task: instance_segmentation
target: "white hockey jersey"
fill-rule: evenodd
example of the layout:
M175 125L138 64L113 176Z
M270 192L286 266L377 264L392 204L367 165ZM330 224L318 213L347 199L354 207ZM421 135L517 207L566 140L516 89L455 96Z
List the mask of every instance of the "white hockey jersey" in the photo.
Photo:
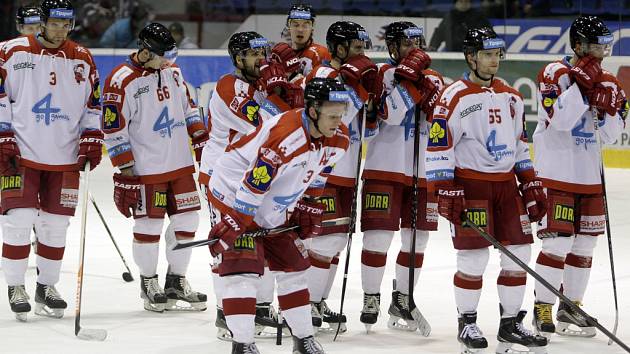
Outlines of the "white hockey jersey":
M405 80L399 83L394 77L396 67L389 63L381 63L379 67L379 73L383 76L384 94L380 111L382 111L378 134L370 140L363 173L363 179L374 179L391 181L407 185L412 185L413 168L413 157L415 129L415 104L419 99L419 93L412 83ZM424 165L424 156L428 141L429 125L426 114L422 111L419 125L420 153L418 157L418 175L420 185L426 185ZM442 76L434 70L425 70L424 75L431 79L440 90L444 87Z
M210 100L208 117L209 139L203 149L199 179L200 183L207 185L213 171L217 165L217 161L229 144L254 131L263 121L288 110L290 107L276 95L268 95L265 90L261 90L232 74L228 74L221 77Z
M341 121L349 128L350 146L343 159L336 164L328 180L329 183L341 186L352 187L354 185L358 155L360 148L360 138L362 115L364 103L369 97L361 97L351 86L346 84L345 86L350 95L351 100ZM334 78L343 82L338 70L335 69L326 62L313 70L307 77L306 82L315 77L320 78ZM378 133L378 126L373 127L366 127L364 137L368 139L374 136Z
M343 124L333 137L313 139L309 132L309 120L302 109L293 109L263 122L255 132L231 144L217 162L222 168L214 171L209 186L210 191L209 202L224 214L230 209L237 211L248 224L253 220L252 228L273 228L285 224L287 220L287 211L292 211L295 205L307 189L315 184L323 187L332 165L338 162L349 146L348 130Z
M452 180L454 176L491 181L507 181L515 178L514 172L533 178L534 174L524 131L524 105L520 93L505 84L499 79L494 79L490 87L483 87L470 81L467 76L457 81L443 91L435 108L429 132L429 138L425 161L427 181L431 189L442 181Z
M128 61L115 68L106 79L103 94L103 130L105 134L105 144L113 165L121 167L133 164L134 175L140 176L142 183L162 183L195 172L188 138L195 132L206 129L196 107L191 99L180 68L174 65L162 70L145 69L133 60L133 55Z
M563 60L551 63L545 66L538 75L538 123L533 136L535 159L535 168L545 187L571 192L592 194L601 192L600 175L601 152L595 134L599 134L603 144L613 143L619 136L624 127L624 119L628 112L628 102L624 91L619 82L611 73L604 71L602 85L614 88L619 100L623 100L622 110L613 116L601 111L604 120L598 120L596 111L592 110L581 94L577 84L572 83L568 75L571 66L568 57ZM594 131L596 123L598 133Z
M45 49L34 36L24 36L7 41L0 51L0 130L12 130L15 134L22 158L23 165L41 170L60 171L78 170L77 159L80 135L85 129L100 130L100 100L99 77L92 57L89 50L67 39L58 49Z

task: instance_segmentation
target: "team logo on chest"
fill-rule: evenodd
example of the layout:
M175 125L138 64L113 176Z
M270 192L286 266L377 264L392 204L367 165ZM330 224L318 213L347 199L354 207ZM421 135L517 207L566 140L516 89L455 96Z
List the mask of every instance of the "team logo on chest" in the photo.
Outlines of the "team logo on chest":
M85 81L85 69L84 64L76 64L73 69L74 73L74 77L77 84L81 84L80 83Z

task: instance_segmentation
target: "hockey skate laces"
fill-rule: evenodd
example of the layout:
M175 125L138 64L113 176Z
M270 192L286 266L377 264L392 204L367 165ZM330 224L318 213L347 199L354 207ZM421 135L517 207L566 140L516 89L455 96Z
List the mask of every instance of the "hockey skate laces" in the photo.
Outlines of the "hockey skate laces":
M479 338L483 338L483 334L479 327L478 327L476 323L471 323L465 325L460 336L461 337L463 338L468 337L475 339ZM520 322L519 325L521 325Z
M377 312L379 305L377 299L377 297L375 296L364 295L365 303L365 308L366 312Z
M188 297L188 295L190 295L194 293L187 280L184 276L179 279L180 285L182 287L184 296Z
M150 294L157 294L161 293L161 289L157 280L157 278L147 278L143 281L145 281L145 285L147 289L147 293Z
M10 300L11 303L17 304L26 303L29 298L28 294L27 294L24 286L15 286L13 289Z
M518 331L526 336L534 336L534 333L526 328L527 327L524 327L522 322L517 322L516 325L516 327Z
M243 349L244 349L243 353L246 354L260 354L260 353L254 343L248 343L250 344L246 344Z
M310 337L308 338L304 338L304 348L308 354L315 354L320 353L322 352L321 348L317 342L315 341L314 337Z
M45 298L49 298L53 300L62 300L61 296L60 295L54 286L50 286L46 285L45 294Z
M552 320L552 307L550 306L539 306L536 310L538 311L538 315L542 322L551 322Z

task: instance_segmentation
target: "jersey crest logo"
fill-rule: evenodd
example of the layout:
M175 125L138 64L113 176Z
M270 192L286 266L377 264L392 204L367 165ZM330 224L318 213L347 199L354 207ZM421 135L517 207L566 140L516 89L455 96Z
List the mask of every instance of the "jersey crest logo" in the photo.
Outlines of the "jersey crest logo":
M93 86L93 92L92 96L91 101L92 106L97 106L100 104L101 94L100 86L98 81L96 81Z
M447 123L445 119L439 118L434 118L429 132L429 138L428 147L448 147L448 135L446 131Z
M259 122L259 111L260 107L256 102L252 101L247 101L243 106L241 110L241 111L254 126L258 126Z
M246 180L247 183L250 187L259 192L266 192L269 187L271 183L272 177L274 173L274 167L269 163L259 158L255 166L249 174Z
M105 105L103 108L104 129L120 129L120 121L119 116L116 105Z
M80 83L85 81L85 68L84 64L76 64L73 69L74 73L74 77L77 84L81 84Z

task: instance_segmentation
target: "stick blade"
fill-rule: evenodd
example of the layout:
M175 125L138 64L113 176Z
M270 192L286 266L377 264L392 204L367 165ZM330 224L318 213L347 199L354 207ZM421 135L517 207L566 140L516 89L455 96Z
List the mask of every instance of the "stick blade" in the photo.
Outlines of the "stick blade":
M80 339L90 341L104 341L107 337L107 331L103 329L96 329L80 328L76 336Z

